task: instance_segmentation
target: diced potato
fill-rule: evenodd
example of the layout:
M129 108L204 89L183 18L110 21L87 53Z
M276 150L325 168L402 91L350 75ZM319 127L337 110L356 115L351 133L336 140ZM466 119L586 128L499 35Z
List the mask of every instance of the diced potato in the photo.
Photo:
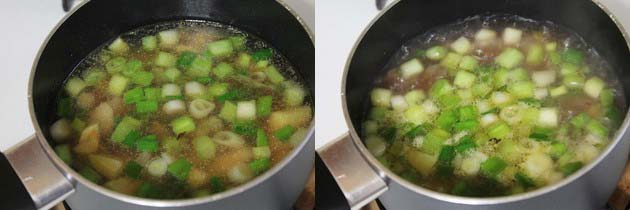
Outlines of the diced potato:
M433 167L437 160L437 157L432 155L427 154L416 150L409 150L405 155L407 160L410 164L413 167L424 176L428 176L429 175L433 172L434 168L435 167Z
M100 132L98 124L93 124L84 129L81 134L78 144L74 146L74 151L79 154L90 154L96 152L98 149L100 141Z
M194 188L196 188L200 187L208 182L209 178L207 175L207 173L197 168L195 168L193 167L190 171L188 175L187 183Z
M269 127L272 131L279 129L287 125L290 125L296 127L302 127L307 123L311 121L312 115L311 107L307 106L297 107L297 108L279 111L272 112L272 113L268 119Z
M100 130L100 134L104 136L109 136L111 133L113 129L114 123L114 111L111 106L107 103L102 103L90 112L90 117L88 121L92 124L94 123L98 124Z
M115 158L103 155L89 155L88 157L90 163L94 169L102 175L110 179L112 179L116 178L122 174L123 168L123 162Z
M553 161L548 155L540 153L531 153L521 165L527 175L533 178L539 178L544 176L551 171L553 171Z
M135 195L136 192L142 183L142 181L124 177L121 178L115 179L107 182L103 185L107 188L114 191L129 195Z

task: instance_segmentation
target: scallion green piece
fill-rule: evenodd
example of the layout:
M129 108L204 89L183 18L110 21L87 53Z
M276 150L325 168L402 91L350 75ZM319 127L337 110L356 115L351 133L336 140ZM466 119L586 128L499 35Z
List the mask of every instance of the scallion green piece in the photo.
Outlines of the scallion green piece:
M268 158L261 158L263 159L259 159L252 161L249 165L249 166L255 174L261 174L267 170L271 167L271 160Z
M176 119L171 122L170 124L174 133L177 135L195 130L196 126L194 121L191 117L185 116Z
M140 164L134 161L128 161L124 169L124 172L126 176L134 179L140 179L142 170L143 168Z
M521 172L517 172L514 177L517 182L523 187L527 189L528 188L535 187L535 183L534 180L527 176L525 173Z
M565 177L570 175L582 168L584 164L582 162L576 161L578 162L571 162L561 166L560 169L560 170L563 174Z
M266 60L270 59L273 54L273 53L272 49L268 48L264 48L266 49L261 49L253 53L251 56L254 61Z
M139 132L134 130L130 132L129 132L125 138L122 142L123 144L129 146L127 147L132 147L132 148L136 146L136 144L137 140L141 138L142 136L143 135Z
M145 96L143 88L137 87L135 88L134 88L125 92L123 96L123 101L124 99L125 104L133 104L138 102L144 100Z
M275 138L280 139L278 140L284 141L288 140L291 136L296 130L296 128L290 125L287 125L275 131L274 134Z
M442 111L435 121L435 122L439 127L444 129L446 130L450 130L456 122L457 122L458 118L457 114L455 110L449 109L451 110L446 110Z
M111 136L111 139L115 142L122 142L131 131L136 130L140 127L141 123L141 122L131 117L127 116L128 117L124 117L120 123L118 123Z
M495 177L500 173L507 167L507 163L502 159L498 157L490 157L480 165L480 169L483 174L488 177Z
M216 176L214 176L210 178L210 185L213 193L216 193L221 192L225 190L225 186L223 180L220 180L222 179Z
M160 99L161 91L161 89L157 88L145 88L143 89L144 91L145 99L149 101L156 101Z
M177 67L181 68L182 69L188 69L191 65L197 56L194 52L186 51L182 52L181 52L177 60Z
M96 184L101 184L103 181L103 177L97 172L93 169L89 167L85 167L79 171L79 175L80 174L85 178Z
M157 111L158 109L158 102L156 101L140 101L136 103L136 112L139 113L153 113Z
M261 116L262 117L270 115L272 110L273 99L272 96L261 96L256 102L257 116Z
M245 122L235 122L232 126L233 131L238 134L246 136L252 137L256 136L257 131L256 124L252 121L247 121Z
M268 146L268 138L264 130L265 129L259 128L257 129L256 138L256 145L257 147L261 147Z
M70 150L70 146L66 144L62 144L55 147L55 152L59 157L62 160L67 164L69 165L72 164L72 155Z
M169 165L167 171L173 176L179 180L183 181L187 179L189 173L192 168L192 164L187 161L187 160L182 158L175 161Z
M223 62L221 63L220 63L215 67L212 70L214 74L217 78L221 80L224 79L230 75L233 74L234 70L232 66L230 64Z
M455 146L455 151L457 151L459 153L463 153L470 149L474 148L477 146L475 142L471 136L463 136Z
M158 150L158 145L157 136L155 135L148 135L141 138L136 141L136 147L139 151L144 152L157 152Z

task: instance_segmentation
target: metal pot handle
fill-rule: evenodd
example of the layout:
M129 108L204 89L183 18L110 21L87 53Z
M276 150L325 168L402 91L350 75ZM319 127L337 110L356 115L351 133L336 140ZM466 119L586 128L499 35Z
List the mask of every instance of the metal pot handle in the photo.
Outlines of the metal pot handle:
M21 210L42 209L48 209L60 202L74 192L74 186L55 166L39 143L36 136L32 135L19 144L0 154L0 177L6 177L7 179L0 179L0 194L8 193L8 197L4 197L0 203L0 209L17 209Z
M352 210L358 209L375 199L388 189L387 185L383 179L371 168L353 143L350 135L345 134L332 142L319 149L318 152L322 160L332 174L348 202Z

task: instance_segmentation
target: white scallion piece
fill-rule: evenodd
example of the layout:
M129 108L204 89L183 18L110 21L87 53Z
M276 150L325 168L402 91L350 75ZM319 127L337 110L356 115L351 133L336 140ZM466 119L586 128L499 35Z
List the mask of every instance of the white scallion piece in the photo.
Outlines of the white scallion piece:
M178 85L174 84L166 84L162 86L162 97L176 96L180 96L181 94L181 89Z
M558 112L557 108L551 108L547 107L545 108L541 108L539 112L538 123L538 125L545 127L556 127L558 124Z
M532 73L532 79L537 87L546 87L555 82L556 78L556 71L552 70L547 70L543 71L536 71Z
M402 77L405 79L407 79L413 76L421 73L424 69L423 65L422 64L419 60L414 58L400 65L400 69Z
M189 97L196 98L201 97L205 95L206 87L200 83L195 81L189 81L191 82L187 82L184 87L185 91L185 95Z
M237 107L236 118L239 120L247 121L250 120L255 120L256 118L256 102L253 100L249 101L241 101L237 103Z
M50 128L50 132L53 139L57 142L63 142L69 139L72 135L72 128L69 121L66 119L59 119L61 120L57 120L55 123L54 122Z
M184 101L180 100L170 100L163 105L162 109L166 114L170 115L174 115L184 113L186 110L186 106Z
M409 105L408 104L406 101L405 97L401 95L398 95L391 97L391 104L393 109L397 111L403 111L407 109Z
M520 43L522 36L523 32L520 30L514 28L508 27L503 31L503 38L504 44L509 45L515 45L519 43Z
M200 119L206 117L214 110L215 106L215 104L211 102L204 99L195 99L189 103L189 112L193 118Z
M460 37L452 43L451 42L450 48L454 50L456 52L460 54L466 54L472 49L472 45L468 39L462 36L463 37Z
M174 29L171 30L168 30L160 32L158 34L159 43L160 47L166 48L170 48L176 46L180 39L178 31Z
M216 143L220 145L229 147L234 148L239 148L244 146L245 142L243 138L239 135L235 133L228 131L220 131L213 136L212 140Z
M589 96L593 98L598 98L605 85L605 83L600 78L596 77L592 77L587 80L584 85L584 92Z

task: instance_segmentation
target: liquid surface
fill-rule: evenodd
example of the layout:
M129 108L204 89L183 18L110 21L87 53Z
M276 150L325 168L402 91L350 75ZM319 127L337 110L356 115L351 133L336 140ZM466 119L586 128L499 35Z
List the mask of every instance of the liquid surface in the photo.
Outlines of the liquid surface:
M56 121L51 127L51 135L56 143L55 150L62 159L87 179L115 191L140 197L160 199L177 199L204 196L224 191L242 184L265 172L285 158L305 137L312 118L311 100L307 89L284 57L260 39L240 31L215 23L186 21L165 23L143 27L124 34L95 51L78 66L66 82L58 100Z
M366 146L385 166L408 181L435 191L462 196L483 197L511 195L533 190L560 181L594 160L609 143L623 118L619 108L625 106L619 84L604 58L578 36L566 29L548 22L537 22L514 15L475 17L432 30L410 41L394 56L386 67L387 73L377 81L370 95L371 104L362 131Z

